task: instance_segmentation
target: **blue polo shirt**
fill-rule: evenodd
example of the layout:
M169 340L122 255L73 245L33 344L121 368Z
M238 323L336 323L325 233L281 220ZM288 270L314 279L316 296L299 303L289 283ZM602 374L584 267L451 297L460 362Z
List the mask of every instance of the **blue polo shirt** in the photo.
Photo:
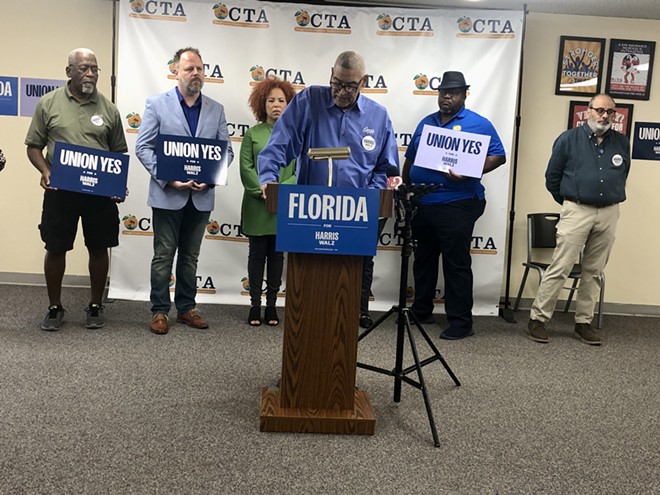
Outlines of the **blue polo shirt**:
M414 133L405 155L413 163L410 169L410 179L412 183L441 184L441 188L435 192L425 195L418 201L423 204L429 204L446 203L473 198L485 199L485 191L480 179L476 178L466 178L462 180L451 180L445 173L414 165L415 159L424 125L429 125L489 136L491 137L487 156L505 156L505 151L501 141L495 129L489 120L470 110L463 108L451 119L447 123L442 125L439 111L429 115L419 123Z
M297 184L328 185L328 168L326 160L311 160L307 155L309 148L350 148L351 154L348 159L333 161L332 186L385 189L387 168L391 165L399 167L398 150L392 125L385 107L360 94L355 104L346 111L336 106L329 86L311 86L297 94L288 105L276 123L269 141L258 157L259 183L277 182L280 168L297 158Z

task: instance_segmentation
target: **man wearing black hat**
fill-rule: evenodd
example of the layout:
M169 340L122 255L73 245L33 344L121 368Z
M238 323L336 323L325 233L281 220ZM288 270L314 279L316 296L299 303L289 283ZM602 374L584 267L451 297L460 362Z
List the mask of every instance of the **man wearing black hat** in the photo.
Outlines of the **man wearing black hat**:
M403 178L407 184L416 183L436 184L440 186L437 190L420 198L417 213L412 222L412 232L417 245L413 267L415 294L411 310L422 323L434 323L433 313L440 254L442 258L445 291L444 304L449 326L439 337L451 340L461 339L474 334L472 317L473 295L473 278L471 266L470 246L475 223L485 210L485 191L480 179L461 176L450 169L446 173L414 165L422 131L425 125L490 136L490 143L482 173L488 173L505 163L506 159L504 148L494 127L487 119L465 108L468 86L462 72L448 71L443 74L439 88L438 111L426 116L418 125L405 155Z

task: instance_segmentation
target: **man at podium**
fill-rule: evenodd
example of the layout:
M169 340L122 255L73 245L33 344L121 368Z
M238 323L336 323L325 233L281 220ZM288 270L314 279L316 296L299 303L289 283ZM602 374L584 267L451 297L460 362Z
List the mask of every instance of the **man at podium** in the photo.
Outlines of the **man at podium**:
M368 80L363 57L356 52L347 51L339 54L331 71L329 86L310 86L295 96L275 125L269 141L258 157L259 180L265 197L266 184L277 182L280 166L297 158L297 184L326 185L348 187L385 189L388 166L399 168L398 149L390 118L385 107L359 93ZM360 325L367 328L372 322L367 309L373 276L373 257L367 256L364 260L360 314ZM350 149L350 157L333 163L331 172L324 160L315 160L306 153L313 148L346 148ZM384 224L384 219L379 224L379 236Z
M331 71L329 86L310 86L295 96L275 125L269 142L258 157L258 168L261 187L265 194L266 183L277 183L280 167L287 164L293 159L297 159L297 183L309 185L328 185L329 171L325 160L314 160L306 154L310 148L350 148L350 157L333 163L332 186L385 189L386 185L386 172L389 165L399 166L397 145L391 121L385 107L359 93L368 81L363 57L355 52L347 50L339 55Z

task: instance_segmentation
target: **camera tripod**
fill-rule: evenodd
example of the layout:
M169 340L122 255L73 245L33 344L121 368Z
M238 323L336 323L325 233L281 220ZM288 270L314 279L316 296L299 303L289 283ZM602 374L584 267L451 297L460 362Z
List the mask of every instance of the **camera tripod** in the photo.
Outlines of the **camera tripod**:
M439 186L423 185L401 186L395 193L395 228L399 229L402 239L400 279L398 304L391 308L358 336L358 343L392 315L397 315L397 336L395 365L393 369L386 369L363 363L358 362L357 367L394 377L394 393L393 400L398 403L401 399L401 389L404 382L422 391L435 447L440 446L437 430L422 370L423 367L439 360L457 387L461 385L459 381L415 315L407 306L407 287L409 260L413 247L411 223L414 212L411 197L418 198L435 190ZM430 348L433 355L420 361L420 359L412 327L411 320ZM407 335L414 363L403 369L404 340ZM407 376L416 371L417 380Z

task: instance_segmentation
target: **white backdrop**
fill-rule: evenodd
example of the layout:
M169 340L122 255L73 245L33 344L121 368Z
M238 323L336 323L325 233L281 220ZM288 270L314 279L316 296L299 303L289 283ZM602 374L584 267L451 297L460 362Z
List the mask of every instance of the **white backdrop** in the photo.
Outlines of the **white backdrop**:
M149 277L153 235L146 199L149 176L133 153L140 119L147 96L168 90L176 84L168 66L176 50L189 45L199 48L207 67L204 93L224 104L236 158L229 169L228 186L216 188L216 204L203 244L198 270L198 303L250 304L246 290L248 239L240 234L240 208L242 193L238 163L242 135L255 121L246 103L256 79L271 73L291 82L298 88L328 83L331 68L337 55L344 50L356 50L365 57L370 80L363 93L387 107L392 119L402 157L409 139L420 119L437 110L437 86L444 70L461 70L471 87L466 106L492 120L510 157L512 144L523 16L523 11L433 10L354 8L235 0L225 4L203 1L122 0L120 4L118 71L118 106L125 119L130 154L129 197L119 208L122 219L120 245L112 251L110 298L147 300L149 296ZM476 227L472 247L475 278L475 315L497 315L502 279L510 170L508 164L484 177L488 206ZM375 266L372 309L387 310L398 300L400 253L393 231L393 223L390 219L380 240ZM438 296L444 294L442 276L438 283Z

